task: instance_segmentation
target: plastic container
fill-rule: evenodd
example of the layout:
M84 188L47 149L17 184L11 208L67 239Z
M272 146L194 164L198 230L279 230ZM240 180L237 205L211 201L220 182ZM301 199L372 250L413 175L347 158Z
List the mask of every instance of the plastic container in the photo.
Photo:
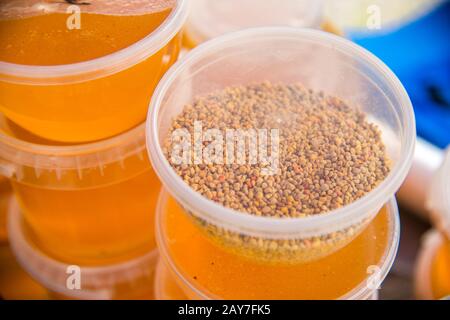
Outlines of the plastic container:
M432 222L436 230L429 232L423 239L416 266L415 282L416 294L419 298L426 299L439 299L450 295L450 192L450 147L446 152L444 159L439 169L434 173L427 197L427 206L431 213Z
M8 179L5 178L0 176L0 245L7 242L6 219L8 209L9 201L12 191Z
M156 272L155 299L318 299L374 299L377 295L377 288L385 278L391 267L395 258L399 242L400 228L396 201L392 198L370 225L354 240L346 247L323 259L310 263L284 267L256 264L246 259L234 259L222 248L209 244L208 238L190 235L194 239L191 243L171 229L171 219L181 224L180 228L192 230L196 227L185 224L188 219L180 219L179 213L174 213L175 209L174 202L168 196L167 192L162 191L157 214L157 238L160 251L160 259ZM197 262L188 265L188 255L196 257ZM186 255L181 254L174 246L185 247ZM192 268L194 264L208 270L202 273L200 269ZM216 294L219 292L227 295Z
M379 60L368 52L347 40L321 31L280 27L251 29L226 35L208 42L194 49L172 68L161 81L151 102L147 124L147 146L154 169L169 192L212 240L235 252L248 257L278 263L297 263L321 258L343 247L357 236L398 189L410 168L415 144L415 121L410 101L402 85L391 71ZM188 186L175 172L165 157L161 146L167 135L172 120L196 96L203 95L229 86L264 81L292 83L299 82L308 88L320 90L347 101L350 106L360 106L368 115L369 121L376 123L382 132L382 137L392 164L391 172L375 189L350 205L326 213L303 218L276 219L245 214L224 207L203 197ZM301 242L302 246L290 246L285 253L278 248L287 240Z
M432 230L427 233L422 240L422 244L420 249L415 268L415 293L417 298L427 300L449 298L450 296L450 241L446 239L437 230Z
M66 142L85 142L103 139L129 130L144 121L147 109L153 90L164 73L177 59L181 42L181 29L187 16L187 0L158 0L133 2L133 7L126 0L110 2L103 2L92 4L88 6L80 5L81 15L81 32L87 33L86 37L93 36L102 22L90 21L92 13L114 17L131 17L154 14L171 9L170 13L156 29L142 39L125 48L104 56L90 60L70 64L54 65L23 65L0 61L0 111L12 121L34 134L50 140ZM19 1L13 3L3 4L0 8L15 14L31 16L34 20L44 13L66 14L66 8L70 4L52 3L44 4L34 1L35 5L29 2ZM115 27L114 21L105 23ZM84 30L90 26L92 30ZM38 54L42 48L37 48ZM9 16L0 10L3 15Z
M321 29L319 28L337 33L337 29L332 28L330 24L323 21L324 6L322 0L311 1L305 0L286 0L282 1L272 0L217 0L213 1L203 0L192 0L190 13L184 29L184 45L188 48L193 48L201 43L227 33L254 27L285 26Z
M410 211L417 214L422 218L429 220L430 218L429 208L427 208L427 200L432 181L435 173L442 163L444 156L444 152L437 147L423 139L418 137L416 145L413 163L411 168L405 181L402 185L396 196L401 206L405 207Z
M67 146L51 146L26 141L23 134L20 139L12 136L3 122L0 132L0 173L9 179L16 197L21 207L27 227L33 240L40 249L59 260L86 265L107 264L129 259L155 248L153 213L155 209L160 186L160 182L152 169L145 150L145 128L144 124L123 134L103 141L87 144Z
M84 300L131 299L153 299L154 273L158 255L157 250L149 251L143 255L122 263L93 267L60 262L48 256L37 247L28 236L23 221L21 214L16 202L12 202L9 217L8 227L11 248L19 263L37 282L46 288L50 299L80 299ZM75 277L80 274L80 289L76 289L77 281ZM76 272L74 268L79 268Z

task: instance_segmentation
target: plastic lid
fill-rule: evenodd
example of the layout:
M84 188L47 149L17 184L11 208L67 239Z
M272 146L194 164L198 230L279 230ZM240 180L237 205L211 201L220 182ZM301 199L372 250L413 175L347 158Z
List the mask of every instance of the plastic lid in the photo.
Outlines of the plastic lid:
M37 281L49 290L67 297L78 299L109 299L113 298L115 292L115 288L122 283L137 281L142 277L151 275L154 271L158 257L158 250L153 250L144 255L132 260L121 263L109 265L92 267L86 267L80 266L81 282L81 290L71 290L67 288L68 270L71 265L56 260L43 253L32 243L27 238L22 227L22 217L17 202L12 198L8 215L8 232L11 248L21 266Z
M220 35L230 32L252 27L271 26L314 27L318 27L321 23L323 3L321 0L307 1L309 0L241 0L191 0L191 11L187 22L186 29L189 36L196 42L202 42Z
M445 233L450 239L450 146L446 152L443 163L434 176L433 181L428 196L428 206L432 213L432 218L437 228Z
M71 64L51 66L34 66L17 64L0 61L0 79L4 81L23 84L61 85L63 83L73 83L95 79L114 74L135 65L149 57L166 45L181 29L187 17L188 11L187 0L136 0L132 1L122 0L109 1L95 1L95 4L84 5L80 4L87 1L79 1L80 10L85 13L93 13L113 15L137 15L148 13L158 12L168 8L173 8L172 12L156 30L137 42L119 51L91 60ZM66 12L69 4L63 1L19 0L6 3L0 1L0 18L7 19L25 17L57 12Z

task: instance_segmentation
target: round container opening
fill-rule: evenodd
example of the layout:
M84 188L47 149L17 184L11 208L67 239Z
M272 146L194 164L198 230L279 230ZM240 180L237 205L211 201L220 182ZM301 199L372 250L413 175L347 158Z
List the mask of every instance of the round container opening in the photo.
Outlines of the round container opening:
M145 120L149 102L156 86L165 72L178 58L182 40L181 30L187 15L187 0L174 0L102 1L69 3L64 1L26 1L0 2L0 28L5 31L0 34L0 112L13 123L36 136L63 144L79 144L108 139L138 126ZM14 12L19 18L3 18L5 10ZM28 9L33 13L27 14Z

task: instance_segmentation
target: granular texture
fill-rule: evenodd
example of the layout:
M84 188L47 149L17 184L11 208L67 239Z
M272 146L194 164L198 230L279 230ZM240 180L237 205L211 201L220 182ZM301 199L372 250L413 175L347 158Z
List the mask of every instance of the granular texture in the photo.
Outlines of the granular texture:
M252 85L230 87L195 99L191 105L186 105L181 113L173 121L170 133L183 128L195 137L195 123L201 120L203 133L208 129L217 129L226 136L226 130L279 129L279 163L277 173L269 175L262 173L264 163L205 163L196 163L192 152L188 163L179 164L172 161L171 153L178 142L169 135L165 141L164 152L175 171L190 187L204 196L226 207L252 215L279 218L298 218L325 213L354 202L375 188L389 174L389 161L377 126L368 122L363 112L350 106L338 98L308 89L298 84L274 84L266 82ZM325 230L314 236L303 236L284 238L275 238L267 235L255 236L229 230L220 225L209 223L194 212L186 211L203 232L217 244L237 254L268 263L301 263L316 260L336 251L347 244L359 234L375 215L378 208L374 208L374 213L362 213L362 218L348 227L332 232ZM250 147L243 150L246 158L250 158ZM207 147L210 142L202 141L202 146ZM267 145L271 151L272 142Z
M229 208L255 215L281 218L290 217L300 217L322 213L350 204L375 188L389 174L389 163L379 130L375 125L368 122L364 113L349 106L340 99L307 89L300 85L273 84L265 83L231 87L196 99L192 105L185 106L183 112L174 119L171 132L176 129L186 128L193 134L193 125L195 121L202 121L203 131L210 129L218 129L225 133L226 129L279 129L279 151L280 157L278 174L266 175L261 174L262 164L196 164L172 165L176 172L196 191L204 196ZM170 162L171 140L168 138L165 148L166 155ZM247 148L246 157L250 156Z

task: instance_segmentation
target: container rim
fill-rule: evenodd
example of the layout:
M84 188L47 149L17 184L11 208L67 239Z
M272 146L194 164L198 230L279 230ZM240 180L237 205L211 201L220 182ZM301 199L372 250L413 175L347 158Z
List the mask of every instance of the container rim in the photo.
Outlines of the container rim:
M366 214L379 209L394 195L406 177L412 163L415 145L415 120L411 102L404 88L398 79L386 65L371 53L348 40L325 32L316 30L285 27L266 27L249 29L228 34L214 39L202 44L191 51L182 59L177 62L164 76L157 87L151 100L147 119L146 130L147 150L155 171L169 192L181 203L207 221L215 224L219 223L234 231L239 232L244 228L258 232L284 235L291 233L317 234L317 230L339 230L343 224L349 225L359 220ZM389 174L376 188L361 198L346 206L319 215L297 218L277 219L252 215L224 207L217 203L202 196L185 183L176 173L170 165L162 151L158 129L160 110L167 91L178 76L204 57L211 53L216 52L229 45L246 44L257 41L266 40L271 38L295 40L305 38L316 43L325 44L334 50L341 50L359 58L386 81L396 94L396 98L401 107L401 155Z
M431 212L432 217L437 228L441 229L446 235L450 237L450 146L446 149L442 163L434 175L431 183L431 187L428 194L427 204Z
M63 78L67 78L67 82L76 82L78 77L82 77L87 74L87 79L83 77L82 81L109 75L123 70L131 66L136 64L152 55L166 45L182 27L188 15L188 0L176 0L176 5L169 15L158 28L142 39L125 48L107 55L90 60L71 64L48 66L37 66L17 64L0 61L0 79L13 82L35 84L60 84L64 82Z
M199 9L204 8L198 5L196 1L191 1L191 12L187 19L185 29L185 33L197 43L203 42L223 34L218 28L214 28L214 26L208 25L208 19L198 19L199 17L197 14ZM311 1L303 1L308 7L307 13L308 11L307 23L303 27L318 27L322 21L322 16L324 5L324 0L315 0L312 4ZM231 26L228 23L227 26Z
M399 215L399 211L396 199L393 196L389 201L387 205L388 211L392 217L391 226L391 236L387 243L391 243L381 260L379 267L381 268L381 272L379 275L379 284L381 284L387 276L391 269L397 255L400 241L400 232L401 227ZM362 300L366 299L372 295L374 291L367 286L367 280L359 284L358 286L348 293L338 299L345 300Z
M446 219L446 224L448 227L447 233L450 238L450 148L448 148L447 156L445 160L444 166L443 177L443 196L442 198L444 202L445 211Z
M157 230L156 235L160 257L171 269L180 280L191 290L202 299L207 300L221 298L202 292L187 278L183 276L182 272L175 264L170 256L163 233L161 222L163 211L163 207L167 202L169 195L167 191L163 188L160 193L156 211L156 226ZM386 204L387 212L390 218L390 225L388 245L385 252L377 266L382 270L379 274L379 285L385 279L391 268L395 260L398 250L400 238L400 223L398 207L394 196ZM348 293L338 298L340 300L359 300L369 298L377 290L371 289L367 286L367 278Z
M103 291L101 287L97 290L70 290L62 285L51 280L53 275L60 275L67 276L66 269L73 264L61 262L53 258L42 252L35 246L28 241L23 233L21 212L16 200L11 196L8 212L8 223L7 227L10 245L14 255L21 266L37 281L47 289L68 296L81 299L86 298L91 299L102 298ZM156 263L159 254L157 248L145 254L132 260L101 266L81 266L81 271L83 275L83 279L90 279L96 286L111 285L120 279L131 278L125 271L139 268L152 262ZM103 276L107 279L103 282L97 278ZM44 268L44 270L36 270L36 268Z
M4 147L8 147L18 152L24 152L28 154L52 157L57 156L79 156L103 151L112 148L117 147L130 142L135 141L144 136L145 128L145 122L136 127L118 135L102 140L97 141L71 145L63 145L59 146L39 144L22 140L4 133L0 130L0 156L4 155L7 159L8 157L1 152Z

